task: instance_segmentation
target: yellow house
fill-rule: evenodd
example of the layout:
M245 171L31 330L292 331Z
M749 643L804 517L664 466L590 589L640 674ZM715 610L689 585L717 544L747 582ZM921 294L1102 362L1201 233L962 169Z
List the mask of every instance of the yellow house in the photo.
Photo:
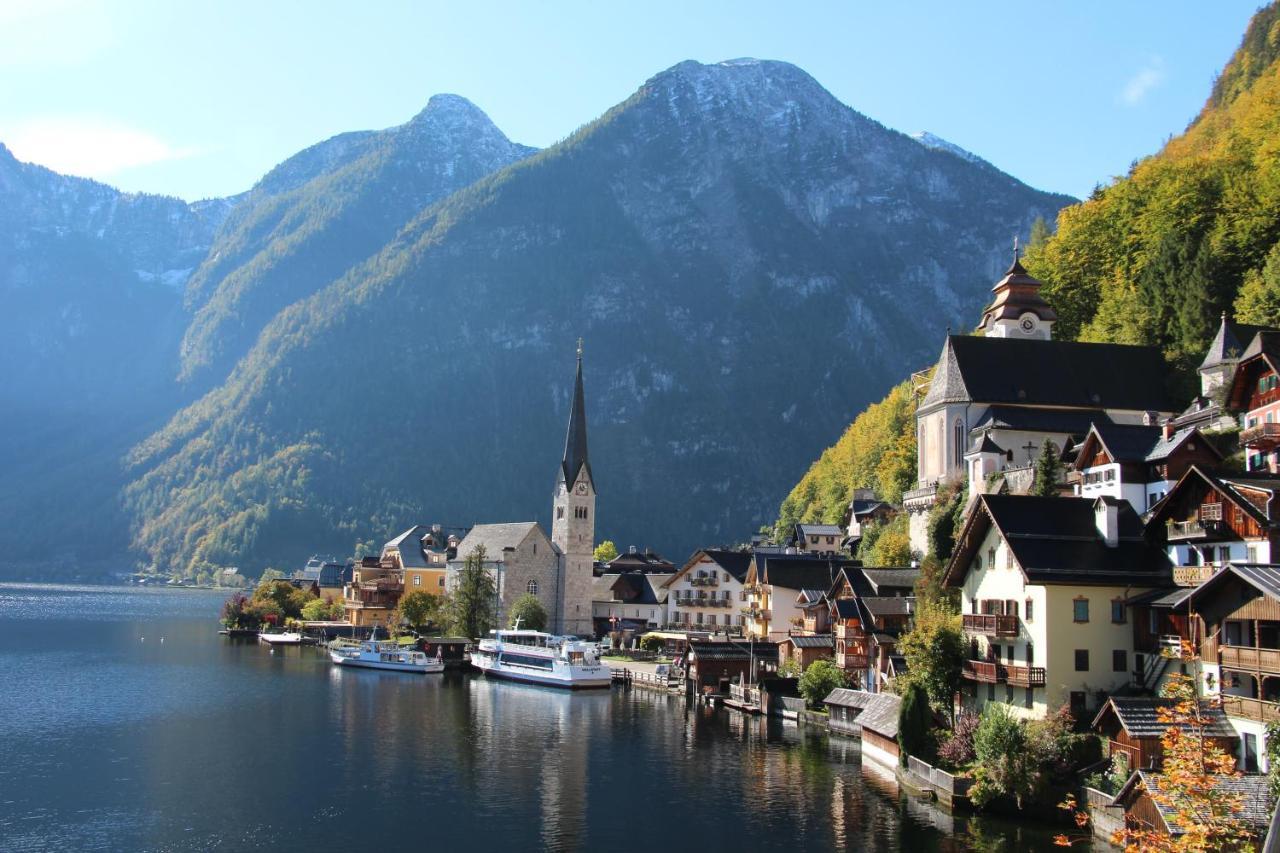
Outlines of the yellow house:
M434 595L444 594L448 555L448 543L444 538L440 526L416 525L384 544L381 554L382 562L391 566L402 574L405 593L424 591Z
M1019 495L980 495L968 515L945 573L945 584L960 589L963 626L970 644L961 699L964 708L978 712L988 701L1009 704L1021 717L1040 718L1066 704L1078 719L1101 706L1109 695L1133 681L1135 634L1126 601L1134 595L1171 584L1171 567L1163 550L1144 540L1142 522L1128 502L1111 496L1094 499Z

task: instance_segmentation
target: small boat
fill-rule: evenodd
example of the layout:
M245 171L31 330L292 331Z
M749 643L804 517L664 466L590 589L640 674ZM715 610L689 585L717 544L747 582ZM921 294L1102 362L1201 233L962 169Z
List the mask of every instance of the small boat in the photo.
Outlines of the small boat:
M424 653L411 647L402 647L393 642L381 642L374 639L355 644L329 644L329 654L333 665L422 673L438 673L444 671L444 662L440 657L430 658Z
M538 631L516 629L491 631L489 638L482 639L471 655L471 663L489 676L548 686L568 688L608 688L612 681L610 669L600 664L596 645L573 637L562 637Z
M258 635L260 641L273 645L298 645L302 643L302 634L297 632L267 633L263 632Z

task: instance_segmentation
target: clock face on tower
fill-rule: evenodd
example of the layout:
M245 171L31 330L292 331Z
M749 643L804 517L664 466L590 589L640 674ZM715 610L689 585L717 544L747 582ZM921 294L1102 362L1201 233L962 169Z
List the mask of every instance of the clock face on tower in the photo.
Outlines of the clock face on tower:
M581 482L576 485L575 490L576 494L583 496L587 495L588 490L587 483Z
M1020 327L1024 333L1031 333L1036 329L1037 319L1035 315L1030 313L1022 315L1020 322Z

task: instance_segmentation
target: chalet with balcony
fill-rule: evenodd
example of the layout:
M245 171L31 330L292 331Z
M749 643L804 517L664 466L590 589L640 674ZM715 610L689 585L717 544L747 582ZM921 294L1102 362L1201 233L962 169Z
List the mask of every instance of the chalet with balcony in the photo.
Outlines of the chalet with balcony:
M842 526L846 532L845 544L847 548L861 540L866 525L885 522L894 514L894 506L877 499L873 490L868 488L856 488L842 520Z
M831 634L793 634L778 642L780 663L790 662L803 670L816 661L822 659L830 660L833 655L833 639Z
M1193 464L1212 470L1222 463L1221 453L1194 427L1177 430L1167 420L1163 426L1147 425L1091 424L1088 434L1075 450L1068 481L1076 496L1091 498L1106 496L1127 500L1137 513L1142 514L1153 508Z
M1247 470L1251 472L1280 473L1280 331L1263 330L1257 333L1242 355L1228 389L1227 404L1230 409L1243 413L1243 428L1238 439L1245 452Z
M1197 649L1205 635L1202 619L1188 607L1194 586L1183 585L1141 593L1127 600L1134 641L1132 685L1136 690L1152 695L1160 695L1168 676L1173 673L1194 674L1181 658L1183 649ZM1180 567L1173 567L1176 576Z
M444 593L449 559L456 553L458 537L446 535L440 525L415 525L383 545L380 560L388 562L390 566L401 573L406 592L424 591L437 596Z
M354 567L352 581L344 586L343 606L347 621L358 627L389 626L392 621L404 589L402 573L391 560L382 560L372 557L365 557Z
M1241 740L1237 755L1240 768L1246 772L1267 771L1264 749L1266 723L1280 721L1280 565L1256 565L1230 563L1192 591L1190 605L1204 622L1206 634L1201 647L1202 666L1213 679L1207 679L1211 688L1216 686L1221 694L1223 708Z
M1280 487L1280 476L1253 472L1242 476L1212 474L1197 465L1191 467L1156 506L1148 518L1147 535L1151 541L1164 546L1174 567L1174 579L1178 584L1193 585L1202 581L1228 562L1267 562L1271 560L1278 535L1276 520L1280 515L1280 503L1275 500Z
M841 571L827 594L835 646L835 662L848 676L854 686L873 692L879 692L888 680L905 667L902 661L895 658L897 638L910 627L915 601L913 590L919 575L919 569L869 568L849 568Z
M592 614L595 636L601 637L614 632L631 632L636 635L664 627L667 609L666 601L668 590L664 583L668 576L633 570L625 572L606 574L593 579Z
M796 618L795 629L792 633L815 634L830 634L830 606L825 589L807 589L800 592L795 605L801 612L801 616Z
M745 622L745 633L758 638L780 640L799 624L803 624L804 613L797 605L802 590L830 588L841 569L859 566L857 561L805 554L764 552L757 550L752 554L745 585L746 602L742 609Z
M662 580L666 590L667 626L672 630L742 634L745 620L742 610L748 603L744 590L748 571L752 561L752 554L746 551L707 549L699 549L678 571Z
M1159 770L1163 762L1163 737L1171 725L1167 714L1174 704L1173 700L1155 697L1129 696L1108 698L1093 720L1092 729L1103 738L1107 745L1106 753L1114 763L1130 772L1137 770ZM1214 744L1229 754L1236 754L1240 739L1224 712L1215 703L1205 702L1201 712L1207 723L1204 734Z
M794 526L794 531L789 544L796 552L829 557L835 557L843 552L845 533L841 528L832 524L819 524L799 523Z
M1166 366L1159 348L1051 340L1050 330L1055 314L1039 295L1041 285L1016 261L993 289L995 298L984 314L981 336L952 335L947 338L931 378L919 380L926 392L916 411L918 485L902 500L911 517L911 543L916 552L927 552L926 517L935 500L939 482L969 482L977 493L988 475L1031 466L1046 438L1060 448L1070 447L1086 434L1091 423L1150 424L1177 411L1166 391Z
M1133 637L1126 601L1134 595L1171 584L1169 563L1162 549L1145 541L1141 521L1128 502L1114 498L1041 497L1024 495L979 495L964 525L944 574L944 583L961 591L963 628L970 639L970 656L964 667L963 706L977 712L990 701L1008 703L1026 717L1041 717L1067 703L1078 718L1101 705L1109 695L1130 684Z

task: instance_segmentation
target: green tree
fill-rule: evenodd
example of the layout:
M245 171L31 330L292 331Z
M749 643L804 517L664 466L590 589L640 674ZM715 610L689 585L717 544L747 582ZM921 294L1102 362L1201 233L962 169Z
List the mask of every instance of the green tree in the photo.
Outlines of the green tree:
M1280 327L1280 243L1276 243L1268 252L1264 265L1259 269L1251 270L1246 274L1235 304L1234 312L1236 319L1241 322L1272 327Z
M225 601L222 612L222 622L226 628L240 628L255 627L248 624L248 613L249 600L242 592L236 592Z
M900 705L898 729L898 740L900 748L900 760L905 767L907 756L914 756L925 761L932 761L934 757L933 724L933 717L928 696L922 684L917 681L910 681L907 686Z
M900 512L886 522L869 524L864 528L862 540L859 544L858 555L867 567L899 567L908 565L912 557L909 532L909 516L904 512Z
M928 554L935 555L940 562L945 563L950 557L954 546L955 538L962 524L966 495L965 489L956 484L946 484L940 488L936 501L927 518L927 530Z
M594 560L601 562L608 562L616 558L619 554L618 550L614 542L606 539L601 542L594 550Z
M328 600L322 597L314 597L304 605L301 611L301 618L307 621L327 621L341 619L344 609L341 599Z
M1027 248L1028 252L1040 252L1052 236L1052 232L1050 227L1042 216L1037 216L1033 222L1030 231L1030 237L1028 241Z
M277 580L258 584L251 600L256 604L267 607L267 612L278 612L282 618L300 618L304 607L314 598L308 591L297 589L287 581Z
M277 569L269 568L263 571L259 579L259 585L283 579L285 577L283 572Z
M1031 491L1032 495L1045 496L1054 496L1058 494L1058 485L1061 473L1061 463L1056 445L1050 440L1046 438L1042 445L1041 451L1035 463L1035 476Z
M467 638L478 638L483 636L495 625L496 588L492 577L484 565L486 554L483 546L478 546L465 558L463 567L459 574L457 587L450 600L451 608L450 621L452 628Z
M799 678L798 687L801 694L812 708L821 708L826 697L835 689L847 686L847 680L844 672L831 660L819 659L810 664Z
M539 599L531 593L525 593L512 605L509 616L509 627L515 628L518 622L520 628L539 631L546 629L548 619L546 611Z
M440 596L423 590L415 590L402 595L398 605L399 621L406 623L415 631L420 631L432 623L439 622L442 601Z
M960 689L963 662L967 654L967 646L961 625L962 619L945 600L934 602L918 600L913 625L899 640L898 647L907 662L909 682L919 684L926 692L934 707L947 714L952 714L955 693Z
M1008 706L1001 703L988 703L984 709L974 737L974 750L976 758L975 782L970 794L974 803L981 808L999 796L1012 797L1019 807L1036 792L1040 779L1039 761L1030 745L1026 726L1012 714Z

